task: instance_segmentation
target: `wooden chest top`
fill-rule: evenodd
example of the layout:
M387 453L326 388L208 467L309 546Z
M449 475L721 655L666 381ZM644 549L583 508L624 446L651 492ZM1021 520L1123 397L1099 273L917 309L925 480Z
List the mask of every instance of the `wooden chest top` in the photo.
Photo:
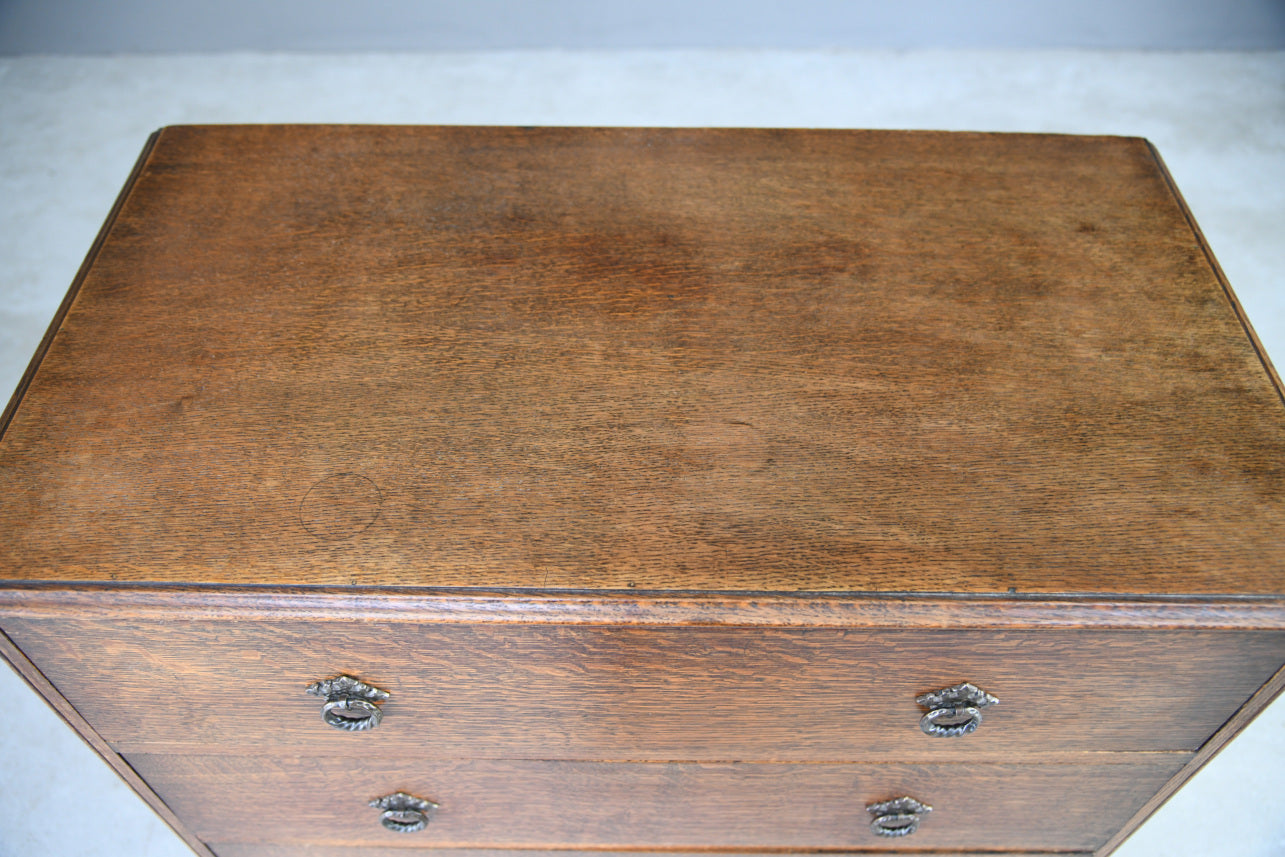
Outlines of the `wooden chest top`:
M1281 387L1153 149L1141 139L927 132L230 126L164 128L153 140L4 418L0 457L0 580L677 590L1275 595L1285 594L1285 423Z

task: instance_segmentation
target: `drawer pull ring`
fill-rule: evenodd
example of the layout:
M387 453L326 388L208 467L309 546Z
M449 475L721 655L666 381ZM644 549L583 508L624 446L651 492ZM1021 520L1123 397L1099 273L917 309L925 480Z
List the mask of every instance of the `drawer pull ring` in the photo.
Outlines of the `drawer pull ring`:
M919 696L915 701L921 706L932 709L920 719L920 728L926 734L937 737L958 737L975 731L982 723L981 709L991 705L998 704L999 700L970 683L965 683Z
M874 815L870 828L876 835L884 837L901 837L910 835L918 829L922 815L932 811L932 807L922 803L910 797L901 797L891 800L869 805L866 810Z
M376 704L390 698L387 692L366 684L348 675L338 677L317 682L307 687L306 692L326 699L322 709L323 720L333 727L348 731L365 731L378 726L382 719L383 713Z
M381 823L388 830L400 833L414 833L427 827L430 812L440 806L436 803L402 792L398 792L368 802L369 806L382 810Z

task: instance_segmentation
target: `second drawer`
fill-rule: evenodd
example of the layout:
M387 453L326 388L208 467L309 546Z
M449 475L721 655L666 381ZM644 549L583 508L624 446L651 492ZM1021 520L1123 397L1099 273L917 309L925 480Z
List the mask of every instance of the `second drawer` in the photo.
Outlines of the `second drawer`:
M293 759L135 755L127 760L203 840L212 843L259 842L364 846L390 844L406 847L554 848L952 850L1092 850L1104 843L1188 758L1182 753L1145 758L1129 753L1114 764L1006 765L845 765L516 762L491 761L396 763L344 758ZM909 795L933 807L914 834L891 840L872 833L867 804ZM400 791L439 803L426 828L413 834L385 830L369 801Z

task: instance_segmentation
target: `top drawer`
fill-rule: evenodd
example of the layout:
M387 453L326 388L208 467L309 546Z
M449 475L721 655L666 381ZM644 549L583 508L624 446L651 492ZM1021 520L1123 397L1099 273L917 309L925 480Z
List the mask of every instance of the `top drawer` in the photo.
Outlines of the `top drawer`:
M1189 751L1198 747L1285 661L1285 632L1176 631L953 631L807 628L645 627L262 621L56 620L10 617L3 629L96 729L121 752L254 752L273 747L397 757L632 760L868 761L1032 756L1067 751ZM379 728L356 734L328 727L321 718L321 701L304 693L310 682L348 673L390 692ZM922 733L916 696L968 680L1000 699L974 734L936 739Z

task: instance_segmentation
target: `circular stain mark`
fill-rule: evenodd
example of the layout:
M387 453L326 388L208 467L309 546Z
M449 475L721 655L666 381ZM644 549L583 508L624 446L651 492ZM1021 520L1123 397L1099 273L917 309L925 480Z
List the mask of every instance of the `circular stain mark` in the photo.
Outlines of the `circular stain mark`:
M310 489L301 502L299 512L300 521L305 530L317 538L329 540L339 540L353 537L368 529L378 517L383 498L379 489L370 479L355 473L339 473L321 480Z

